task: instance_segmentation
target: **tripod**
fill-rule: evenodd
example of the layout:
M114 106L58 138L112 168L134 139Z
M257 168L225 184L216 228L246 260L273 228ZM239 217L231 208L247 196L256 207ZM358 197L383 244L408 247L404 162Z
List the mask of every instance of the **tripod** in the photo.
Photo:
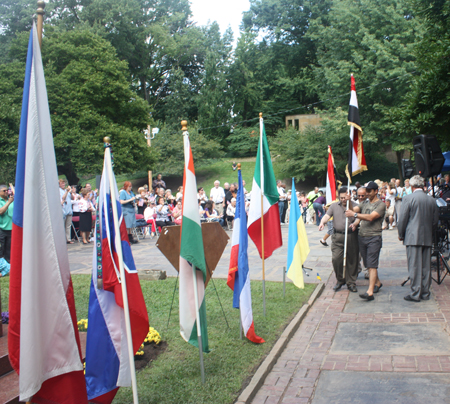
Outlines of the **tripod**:
M434 232L433 243L433 249L431 255L431 266L432 268L436 267L436 279L432 277L433 280L439 285L443 282L444 278L450 273L450 268L448 263L442 253L444 249L445 242L445 238L442 239L442 242L440 242L440 236L437 228ZM433 197L436 198L435 192L434 179L432 176L432 183Z

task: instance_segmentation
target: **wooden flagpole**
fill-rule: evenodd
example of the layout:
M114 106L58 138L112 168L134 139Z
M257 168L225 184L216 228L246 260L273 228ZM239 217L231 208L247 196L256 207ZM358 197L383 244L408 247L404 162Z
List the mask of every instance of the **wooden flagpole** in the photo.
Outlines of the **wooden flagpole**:
M111 201L115 231L115 240L114 240L119 263L121 290L122 288L122 295L124 306L124 311L126 330L128 353L129 357L131 378L133 395L133 403L138 404L138 398L136 377L132 339L129 310L127 291L122 249L121 240L121 235L119 229L119 221L116 201L118 200L116 193L116 188L117 184L114 180L114 176L111 161L111 152L109 147L105 147L105 164L107 172L108 172L111 197ZM105 137L104 140L106 144L109 144L109 138Z
M260 123L260 174L261 196L261 238L262 260L262 272L263 280L262 278L263 294L263 313L265 317L266 315L265 288L265 259L264 236L264 176L263 153L263 123L262 112L259 113Z
M37 3L38 8L36 12L37 14L37 28L38 40L40 48L42 48L42 42L43 22L43 17L45 13L44 9L45 7L45 3L43 0L39 0Z

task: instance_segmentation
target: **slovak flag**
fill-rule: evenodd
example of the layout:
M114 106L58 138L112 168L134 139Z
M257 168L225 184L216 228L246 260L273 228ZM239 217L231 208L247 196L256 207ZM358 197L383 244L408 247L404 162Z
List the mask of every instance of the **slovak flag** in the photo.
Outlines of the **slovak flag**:
M238 174L238 187L237 200L232 238L232 244L230 258L230 263L227 284L234 292L233 297L233 308L240 308L241 321L245 336L251 341L255 343L264 343L265 340L255 334L252 310L251 294L248 261L248 236L246 222L245 199L241 172L239 169Z
M126 386L131 386L131 377L130 362L134 361L134 357L129 358L125 322L124 306L120 279L119 258L115 243L116 235L120 236L130 317L133 349L136 353L149 331L149 323L147 311L132 253L119 200L117 187L111 165L110 151L108 147L105 151L105 158L99 196L99 229L94 247L92 277L90 291L86 353L86 364L85 371L87 391L89 400L96 403L111 403L119 387ZM112 202L117 206L119 228L115 228L112 207ZM111 175L115 189L114 195L116 199L112 200L110 185Z
M34 23L30 35L26 66L17 160L12 235L9 306L10 322L8 330L8 348L11 365L19 375L19 400L37 403L49 403L78 404L87 403L87 399L74 299L60 199L56 161L46 87L39 44Z

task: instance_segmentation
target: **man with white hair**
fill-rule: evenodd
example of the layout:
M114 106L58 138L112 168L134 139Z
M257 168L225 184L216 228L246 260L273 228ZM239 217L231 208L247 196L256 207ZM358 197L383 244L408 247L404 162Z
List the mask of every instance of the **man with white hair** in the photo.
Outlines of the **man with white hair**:
M217 211L219 216L223 214L223 204L225 196L224 188L220 187L220 182L221 181L217 180L214 182L214 186L211 190L210 194L210 198L215 204L215 208Z
M425 179L417 175L410 178L410 185L413 192L403 198L401 212L398 224L398 232L399 238L406 247L407 258L409 275L411 283L411 293L403 298L412 302L420 302L420 300L429 300L430 296L431 273L430 268L433 232L438 223L439 217L439 211L435 200L424 192Z

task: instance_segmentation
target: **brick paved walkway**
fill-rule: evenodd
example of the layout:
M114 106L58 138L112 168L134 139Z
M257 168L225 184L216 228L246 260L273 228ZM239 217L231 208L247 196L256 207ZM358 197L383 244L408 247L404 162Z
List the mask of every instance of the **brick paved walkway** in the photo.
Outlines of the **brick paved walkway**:
M253 400L252 404L331 403L414 403L418 402L449 403L450 381L450 338L449 334L450 308L450 276L439 286L433 282L431 300L426 302L414 303L404 301L403 296L409 293L409 282L403 289L399 285L406 276L406 257L399 242L395 240L396 232L390 231L383 235L383 244L388 247L381 253L380 278L383 285L373 302L367 302L345 289L334 293L333 288L336 281L332 274L326 282L326 287L305 318ZM360 278L357 282L358 292L365 292L368 281ZM389 257L389 247L397 248L394 260Z

